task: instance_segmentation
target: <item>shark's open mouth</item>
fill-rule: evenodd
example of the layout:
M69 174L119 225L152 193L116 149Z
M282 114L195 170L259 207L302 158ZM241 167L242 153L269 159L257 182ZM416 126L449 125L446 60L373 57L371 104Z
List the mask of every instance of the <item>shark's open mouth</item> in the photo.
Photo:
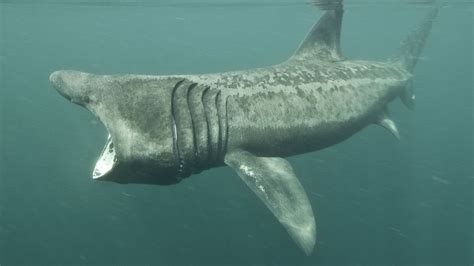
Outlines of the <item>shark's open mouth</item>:
M98 179L102 177L111 171L116 163L117 160L113 142L112 141L111 135L109 134L104 148L98 160L97 161L92 175L93 179Z

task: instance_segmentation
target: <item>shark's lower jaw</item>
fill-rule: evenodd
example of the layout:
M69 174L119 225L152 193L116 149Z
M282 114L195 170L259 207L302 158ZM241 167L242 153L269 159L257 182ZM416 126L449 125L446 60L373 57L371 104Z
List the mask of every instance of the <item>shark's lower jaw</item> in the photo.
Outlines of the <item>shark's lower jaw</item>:
M93 179L99 179L103 177L112 171L115 165L116 165L117 159L113 142L110 134L109 133L106 143L102 152L99 158L96 163L92 176Z
M177 166L173 166L163 167L157 166L155 161L151 162L151 163L145 160L119 160L119 154L117 154L117 150L110 132L104 147L96 163L92 175L92 179L100 181L105 181L123 184L135 183L140 184L173 185L179 183L182 179L179 175Z

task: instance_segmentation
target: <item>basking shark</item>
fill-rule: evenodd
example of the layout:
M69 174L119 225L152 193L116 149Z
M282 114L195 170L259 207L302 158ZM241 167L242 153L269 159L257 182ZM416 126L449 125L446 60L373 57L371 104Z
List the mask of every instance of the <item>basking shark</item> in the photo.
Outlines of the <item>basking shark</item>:
M226 165L231 167L244 182L265 204L306 254L312 253L316 240L316 225L312 208L305 192L288 161L284 157L315 151L341 142L372 123L382 126L398 138L399 133L388 112L388 104L399 96L408 107L413 109L415 97L411 85L413 71L437 13L437 9L433 8L421 25L406 38L397 57L386 62L377 62L347 59L341 54L340 39L343 9L342 4L327 11L313 27L296 52L286 61L276 65L254 69L211 74L155 76L151 75L98 75L69 70L51 73L50 80L59 93L70 101L86 108L97 116L110 133L92 175L93 179L112 181L122 183L175 184L192 175L207 169Z

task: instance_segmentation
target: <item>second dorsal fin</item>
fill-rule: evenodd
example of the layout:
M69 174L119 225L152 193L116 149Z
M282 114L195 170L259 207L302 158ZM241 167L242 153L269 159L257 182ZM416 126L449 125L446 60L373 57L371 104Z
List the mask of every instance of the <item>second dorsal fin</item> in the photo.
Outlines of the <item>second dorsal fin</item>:
M332 10L327 11L313 27L312 29L298 48L293 58L303 58L307 59L311 57L316 59L328 61L338 61L343 60L340 50L340 42L341 28L343 13L343 8L341 3L337 7Z

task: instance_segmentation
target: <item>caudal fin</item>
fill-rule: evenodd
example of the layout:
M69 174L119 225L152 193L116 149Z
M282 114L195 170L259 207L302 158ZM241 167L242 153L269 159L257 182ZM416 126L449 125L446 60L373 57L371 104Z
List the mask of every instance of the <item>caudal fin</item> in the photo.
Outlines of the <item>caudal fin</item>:
M395 60L405 67L409 72L413 72L414 69L418 61L432 27L433 23L437 16L439 7L435 4L423 21L420 26L409 34L402 43L397 56Z
M435 4L434 5L423 21L419 27L410 33L405 39L402 44L394 61L402 66L412 74L420 56L425 44L431 30L433 23L437 16L439 7ZM406 107L412 110L415 108L415 99L414 90L410 82L403 91L400 96L402 101Z

